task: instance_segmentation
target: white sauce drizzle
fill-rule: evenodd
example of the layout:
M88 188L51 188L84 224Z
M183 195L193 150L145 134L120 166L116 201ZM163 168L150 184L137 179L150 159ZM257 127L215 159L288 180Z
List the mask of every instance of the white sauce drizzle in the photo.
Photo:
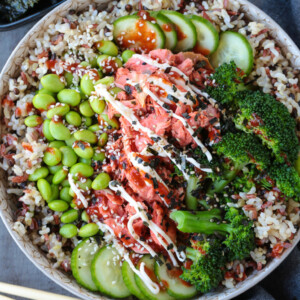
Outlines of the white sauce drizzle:
M76 185L74 181L71 173L69 173L68 176L68 180L70 184L70 186L76 195L78 199L82 202L83 206L86 208L88 207L88 203L86 199L83 194L82 194L80 190Z
M141 204L141 203L135 201L126 191L123 186L119 185L115 185L110 182L109 186L112 190L116 192L120 192L122 197L133 207L135 208L136 212L141 219L149 225L149 229L153 232L159 241L168 253L171 259L174 266L178 266L178 264L173 255L172 250L171 252L169 248L168 250L168 245L163 241L161 237L163 237L167 242L168 243L173 245L173 249L178 259L179 260L183 262L183 260L184 262L186 257L184 252L179 252L176 246L172 241L168 235L152 221L148 218L144 209Z

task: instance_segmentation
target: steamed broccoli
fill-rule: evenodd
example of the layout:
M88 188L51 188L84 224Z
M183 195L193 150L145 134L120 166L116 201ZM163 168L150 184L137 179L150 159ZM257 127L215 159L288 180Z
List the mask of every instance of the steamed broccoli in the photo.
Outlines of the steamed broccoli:
M276 186L278 187L280 191L288 197L292 198L296 201L300 201L300 178L295 168L286 164L281 164L277 162L276 162L266 170L271 179L276 182Z
M296 121L293 119L285 106L270 95L259 92L254 92L248 91L246 92L241 92L238 103L240 111L234 121L238 128L250 133L255 133L274 153L278 161L282 162L286 161L294 163L297 158L299 149L299 145L296 133Z
M192 260L193 264L191 265L190 269L183 268L183 272L180 277L184 280L194 285L199 292L205 293L217 287L223 278L224 274L224 268L226 261L223 250L223 246L220 240L216 239L206 239L202 241L194 241L192 244L193 248L190 247L186 249L187 258Z
M212 76L212 79L216 86L207 86L206 91L210 96L222 104L232 104L236 98L240 90L244 89L243 80L245 76L242 71L238 70L236 65L233 61L229 64L225 63L218 67L215 72Z
M214 145L214 149L215 149L218 155L224 156L227 160L229 159L232 164L223 164L224 168L223 174L213 181L213 185L212 185L207 193L208 195L212 195L221 191L227 186L246 165L251 164L255 164L257 169L263 169L268 167L271 163L270 158L270 154L268 150L262 145L260 140L256 136L242 132L237 132L235 133L229 133L225 134L220 142Z
M225 240L221 243L226 246L226 249L228 261L232 261L236 259L240 260L248 257L250 252L254 249L255 246L253 226L253 222L248 219L242 212L235 208L231 207L226 213L223 220L220 209L213 209L209 211L202 211L193 213L186 211L173 211L170 216L177 224L178 231L179 230L186 233L200 233L208 235L216 234L225 235Z

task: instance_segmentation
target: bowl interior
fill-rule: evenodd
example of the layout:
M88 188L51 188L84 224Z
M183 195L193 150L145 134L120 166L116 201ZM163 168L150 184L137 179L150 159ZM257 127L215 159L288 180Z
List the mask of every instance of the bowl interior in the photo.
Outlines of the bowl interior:
M84 299L107 299L106 297L88 291L78 285L74 279L57 269L53 269L50 262L39 248L32 244L27 235L21 236L12 230L14 222L14 213L16 210L16 202L12 200L6 192L7 184L7 176L1 169L0 176L0 214L8 230L18 245L27 257L47 276L61 286L78 296ZM22 40L11 55L8 61L4 67L0 76L0 95L4 95L8 89L8 82L9 78L17 76L20 72L20 66L27 55L29 48L34 47L36 38L42 35L45 29L58 18L63 16L71 9L79 11L85 9L92 3L104 9L109 0L68 0L53 10L35 25ZM268 16L252 4L245 0L240 0L242 7L242 11L252 20L267 24L268 27L272 29L272 35L281 47L285 54L290 53L292 54L291 62L294 68L300 69L300 52L296 45L282 29ZM235 288L215 292L201 297L201 299L229 299L236 296L245 291L260 281L279 265L288 255L292 251L293 247L286 250L280 259L275 259L270 263L261 271L253 274L243 282L239 283ZM295 246L300 239L300 231L295 237L293 246ZM5 132L2 122L0 125L0 133ZM0 118L2 113L0 109Z

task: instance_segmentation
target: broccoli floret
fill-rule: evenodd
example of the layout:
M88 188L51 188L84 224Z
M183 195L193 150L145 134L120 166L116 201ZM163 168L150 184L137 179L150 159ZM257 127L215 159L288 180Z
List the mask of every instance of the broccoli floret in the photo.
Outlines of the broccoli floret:
M249 257L250 251L252 251L255 246L253 226L253 222L248 219L243 213L243 212L231 207L226 213L223 219L219 209L213 209L210 211L202 211L193 213L186 211L173 211L170 216L177 224L178 231L179 230L186 233L200 233L208 235L216 234L225 235L225 240L221 243L226 246L227 255L229 261L237 259L242 259Z
M207 193L209 195L214 195L214 193L218 193L224 189L237 175L246 165L251 164L255 164L257 169L263 169L268 167L271 163L270 158L270 154L267 148L263 146L258 138L252 134L248 134L243 132L237 132L235 133L229 133L225 134L220 142L214 145L214 149L215 149L218 155L221 155L230 160L231 164L223 164L223 174L213 181L213 183Z
M193 264L191 265L190 269L183 268L183 272L180 277L184 280L194 285L198 291L204 293L208 292L217 287L222 280L224 276L224 268L226 261L223 250L223 246L220 240L214 239L206 239L206 240L193 243L193 248L190 247L186 249L187 258L192 260Z
M286 195L287 197L292 198L296 201L300 201L300 178L297 171L296 170L293 166L289 166L286 164L281 164L277 162L276 162L266 170L270 178L274 181L275 181L276 185L282 193Z
M239 91L244 88L243 81L245 74L241 71L238 70L236 65L233 61L229 64L225 63L218 67L215 72L212 76L212 79L216 86L207 86L206 91L209 95L220 103L224 105L228 104L232 104L234 102Z
M289 162L293 164L297 158L299 150L299 145L296 133L296 121L293 119L285 106L270 95L259 92L246 91L240 93L238 104L240 111L234 121L237 127L238 128L248 132L256 134L263 142L266 145L273 151L278 161L283 162Z

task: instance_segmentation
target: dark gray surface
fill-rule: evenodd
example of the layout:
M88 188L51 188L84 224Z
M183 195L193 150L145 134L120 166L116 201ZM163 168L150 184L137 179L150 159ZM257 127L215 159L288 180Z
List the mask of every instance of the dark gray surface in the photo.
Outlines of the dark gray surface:
M0 281L39 289L71 296L68 292L61 288L45 276L35 267L30 262L16 245L6 230L1 220L0 222ZM252 300L256 299L263 300L293 300L300 299L300 247L298 246L280 267L279 267L261 283L240 296L236 300ZM257 5L268 14L287 31L299 47L300 45L300 25L299 21L300 13L300 0L252 0L251 2ZM13 31L5 32L0 32L0 68L1 70L9 55L19 41L32 26L32 23Z

